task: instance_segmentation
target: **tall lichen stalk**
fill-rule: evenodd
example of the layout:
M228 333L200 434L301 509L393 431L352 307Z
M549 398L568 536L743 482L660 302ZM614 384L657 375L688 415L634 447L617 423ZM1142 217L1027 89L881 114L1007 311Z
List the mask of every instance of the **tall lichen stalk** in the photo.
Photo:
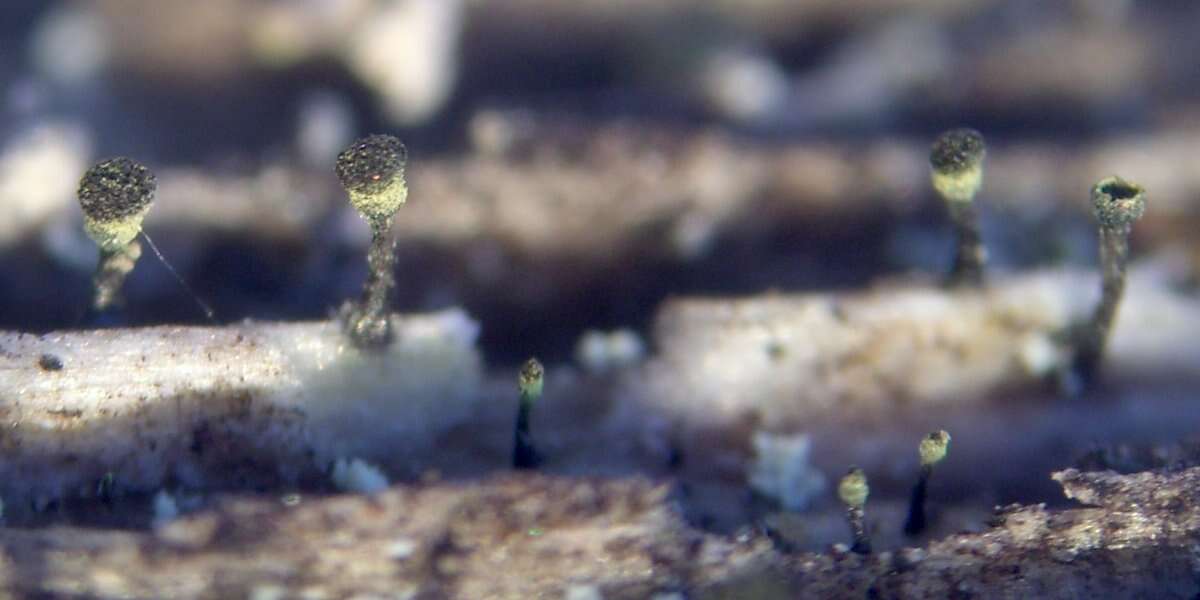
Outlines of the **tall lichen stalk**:
M360 338L372 339L380 335L382 340L391 337L386 315L390 296L396 284L394 269L395 265L395 242L391 232L392 219L390 218L370 221L371 242L368 252L368 276L364 286L360 317L354 325L355 335ZM378 328L388 330L381 333Z
M1133 224L1144 214L1146 203L1144 190L1138 185L1115 176L1100 180L1091 190L1093 210L1099 225L1099 250L1102 279L1100 300L1087 323L1077 331L1074 371L1085 387L1094 384L1098 376L1103 355L1124 293L1129 252L1129 239Z
M920 464L920 474L911 496L908 516L904 526L905 535L913 536L921 534L927 526L926 504L928 485L933 473L934 466L944 460L948 452L951 436L945 430L940 430L931 433L921 440L918 446L918 453Z
M533 407L541 397L544 386L544 368L536 358L530 358L523 365L518 375L519 401L515 427L513 457L512 464L515 469L533 469L540 463L540 456L536 449L530 427L530 420Z
M357 346L364 348L379 348L391 343L392 335L388 307L391 291L395 286L395 250L391 232L394 215L407 198L407 188L404 176L408 150L396 137L385 135L373 135L356 141L338 156L335 170L354 207L367 221L371 230L371 243L367 257L369 270L361 301L357 304L349 303L342 308L341 316L348 335Z

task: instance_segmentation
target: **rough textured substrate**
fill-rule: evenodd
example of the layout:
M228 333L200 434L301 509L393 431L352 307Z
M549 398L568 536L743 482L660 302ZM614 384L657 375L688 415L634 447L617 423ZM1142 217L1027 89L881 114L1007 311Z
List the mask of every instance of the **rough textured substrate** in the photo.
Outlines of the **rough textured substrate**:
M469 416L477 399L481 362L474 345L479 327L460 311L393 317L397 340L383 352L362 352L350 346L337 323L243 323L225 327L168 327L52 333L41 336L0 331L0 495L11 504L30 499L39 505L62 496L90 495L108 473L117 491L150 491L169 484L198 489L292 485L307 477L319 477L333 459L357 457L383 464L393 472L405 472L408 455Z
M1055 475L1070 495L1104 507L1054 511L1040 507L1008 507L997 512L993 528L979 534L954 535L926 546L862 557L838 549L822 554L782 554L758 533L729 538L701 534L682 523L665 487L642 479L574 480L541 476L506 476L468 484L451 483L395 488L373 497L305 498L294 506L263 500L231 500L141 534L62 529L34 531L5 530L1 535L0 588L16 594L194 598L215 597L558 598L562 597L643 598L681 592L696 598L783 598L1128 597L1185 598L1198 593L1196 545L1200 530L1200 467L1177 472L1128 475L1066 471Z
M634 380L653 401L693 420L724 424L750 415L768 427L832 416L852 420L874 420L920 408L959 407L982 402L1001 389L1033 385L1052 377L1070 359L1066 333L1073 324L1087 320L1098 296L1099 282L1094 274L1078 271L1047 271L1010 277L997 277L983 290L946 291L935 286L884 284L862 293L836 294L770 295L733 299L682 299L668 303L660 313L654 336L659 350L646 371L646 380ZM1129 286L1110 340L1107 367L1110 375L1196 377L1200 371L1200 302L1170 290L1149 271L1142 271Z

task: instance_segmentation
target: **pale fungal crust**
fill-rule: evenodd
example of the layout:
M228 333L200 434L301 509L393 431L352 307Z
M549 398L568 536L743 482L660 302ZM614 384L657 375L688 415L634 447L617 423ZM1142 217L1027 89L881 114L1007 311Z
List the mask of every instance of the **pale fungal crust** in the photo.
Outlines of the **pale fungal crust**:
M973 200L982 183L983 163L986 153L983 137L979 132L972 129L962 128L945 132L935 140L930 153L931 179L934 187L946 201L969 203Z
M119 250L133 240L141 230L142 221L152 205L157 187L157 182L153 173L143 165L124 156L99 162L86 172L79 183L77 194L84 217L84 227L86 232L102 249L110 252Z
M920 441L918 452L920 460L922 466L931 466L935 465L943 460L947 454L949 445L952 438L944 429L931 433Z
M393 472L409 472L424 461L437 436L469 420L478 410L482 363L475 346L479 326L459 310L392 317L398 338L380 351L362 352L347 342L337 322L247 323L224 327L159 327L52 333L42 336L0 331L0 408L6 419L0 447L0 497L10 501L53 500L95 488L109 474L116 490L153 492L170 483L198 489L234 486L266 487L327 474L338 459L352 456ZM69 367L49 374L35 364L44 353L53 353Z
M937 287L893 283L854 293L765 294L746 298L679 298L664 303L654 326L654 355L629 393L651 400L671 416L697 429L731 424L750 414L759 416L764 427L841 415L846 418L877 418L881 414L974 405L1003 388L1043 385L1043 373L1030 371L1025 361L1031 336L1045 340L1089 317L1097 297L1096 274L1090 270L1052 269L994 278L986 289L951 292ZM1200 302L1163 284L1162 272L1143 267L1130 279L1120 321L1114 325L1108 357L1113 372L1168 372L1190 376L1200 374L1200 367L1193 358L1200 349ZM911 453L911 439L902 446Z
M840 500L849 507L861 509L864 506L869 494L869 487L866 475L862 469L856 467L850 469L847 473L840 481L838 487L838 495Z
M393 136L376 134L360 139L338 155L335 165L335 170L339 180L348 193L351 204L369 221L382 221L392 217L407 198L407 187L404 175L407 158L407 151L403 143Z
M1144 214L1146 207L1146 198L1143 188L1137 184L1123 179L1117 176L1109 176L1096 183L1092 188L1091 195L1095 217L1102 227L1115 230L1122 230L1128 228Z

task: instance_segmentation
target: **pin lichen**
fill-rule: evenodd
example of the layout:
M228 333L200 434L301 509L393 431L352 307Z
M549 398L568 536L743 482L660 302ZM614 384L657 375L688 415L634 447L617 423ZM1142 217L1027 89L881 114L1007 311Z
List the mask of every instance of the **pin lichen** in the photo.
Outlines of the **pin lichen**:
M539 456L534 445L530 427L531 409L541 396L544 388L544 369L541 363L535 358L530 358L522 366L518 374L518 385L520 396L515 431L513 462L513 467L517 469L530 469L536 467L539 461Z
M84 216L85 231L102 249L112 252L118 251L135 238L140 231L143 218L152 205L157 186L156 178L147 167L128 158L119 157L100 162L89 169L81 179L77 193Z
M869 486L866 475L862 469L853 466L841 479L838 486L838 497L847 506L846 517L852 533L854 541L852 551L861 554L868 554L872 551L865 520L865 503L869 495Z
M949 433L943 430L939 430L929 434L922 439L918 446L918 452L921 468L918 481L913 490L910 502L908 515L904 527L904 531L907 535L914 536L925 530L927 522L926 503L928 484L932 474L934 466L944 460L948 452L951 437Z
M982 182L983 166L986 150L983 136L973 129L961 128L948 131L940 135L933 144L930 152L931 182L944 202L957 231L958 245L950 282L955 285L980 285L987 257L978 227L974 201Z
M391 135L372 135L358 140L338 155L334 170L346 190L351 204L371 224L372 240L368 255L369 272L362 301L358 305L350 304L342 308L342 317L352 341L360 347L375 348L384 346L391 341L391 327L387 312L388 294L395 284L394 267L394 249L389 233L394 215L407 198L407 189L404 177L407 155L406 149L401 141Z
M141 230L142 223L153 202L157 186L156 178L147 167L129 158L119 157L99 162L86 171L80 182L77 194L84 217L84 230L100 247L100 258L93 280L94 291L92 309L95 313L101 313L120 303L120 289L126 276L134 267L141 254L141 246L135 239Z
M1098 373L1101 360L1124 291L1129 248L1129 237L1133 224L1145 214L1146 198L1143 187L1116 176L1110 176L1099 181L1090 189L1094 215L1099 224L1100 256L1102 275L1102 288L1101 299L1090 319L1077 333L1074 372L1084 387L1094 384Z

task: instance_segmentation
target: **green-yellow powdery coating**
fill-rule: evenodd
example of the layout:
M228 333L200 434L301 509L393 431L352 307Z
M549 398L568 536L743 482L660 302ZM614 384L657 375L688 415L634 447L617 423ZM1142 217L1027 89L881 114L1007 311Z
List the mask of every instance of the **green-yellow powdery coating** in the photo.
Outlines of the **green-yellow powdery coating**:
M919 447L919 453L920 461L922 466L932 466L942 461L948 453L948 447L952 437L945 430L940 430L930 434L921 440Z
M143 220L150 207L139 213L110 221L101 221L85 216L83 225L86 233L101 249L111 252L117 252L127 245L140 233Z
M851 508L861 508L864 506L869 494L869 487L867 479L864 472L859 468L851 468L841 480L838 487L838 494L841 501Z
M1135 183L1127 181L1117 176L1110 176L1101 180L1094 185L1091 192L1094 213L1101 226L1112 229L1121 229L1129 227L1145 213L1146 200L1143 188Z
M342 185L347 191L351 204L367 219L373 221L384 221L392 217L407 198L407 188L404 175L408 152L400 140L391 135L372 135L357 141L338 155L335 165L335 171Z
M933 144L930 153L931 179L934 187L945 200L952 202L972 202L981 185L984 160L986 153L983 137L979 132L972 129L963 128L948 131L940 135Z
M530 398L534 398L538 397L542 394L544 383L544 369L541 363L535 358L530 358L523 365L518 376L518 382L519 388L523 396Z

